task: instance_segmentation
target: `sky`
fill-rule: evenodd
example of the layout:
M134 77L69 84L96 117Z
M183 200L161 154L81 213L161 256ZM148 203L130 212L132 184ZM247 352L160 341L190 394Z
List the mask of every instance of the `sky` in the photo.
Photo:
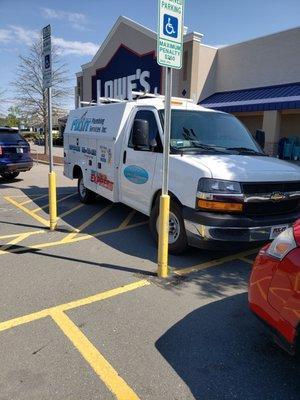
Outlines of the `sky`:
M14 94L9 82L14 81L18 62L18 54L26 55L30 46L43 26L51 24L54 41L60 47L62 61L67 63L72 85L75 86L75 72L79 71L82 64L90 61L102 42L106 37L118 17L123 15L136 21L155 31L157 27L157 0L28 0L0 0L0 90L5 90L5 98L9 100L4 106L6 108L13 103ZM204 34L203 43L217 47L236 43L257 37L299 26L300 16L300 0L186 0L184 22L190 31L196 31ZM73 98L68 103L69 108L73 106Z

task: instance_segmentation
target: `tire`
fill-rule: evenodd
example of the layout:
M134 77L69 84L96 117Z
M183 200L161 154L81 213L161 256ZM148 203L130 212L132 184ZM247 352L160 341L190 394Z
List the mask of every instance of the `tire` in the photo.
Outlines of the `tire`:
M15 172L8 172L1 174L2 178L8 181L15 179L15 178L21 173L17 171Z
M96 196L96 194L84 186L83 176L81 174L78 179L78 193L80 201L85 204L89 204L93 202L95 200Z
M174 254L181 254L187 249L188 245L184 222L182 215L181 208L176 202L171 199L170 206L170 222L172 222L173 233L172 236L169 233L169 253ZM149 223L151 233L156 243L158 243L158 230L159 208L159 198L157 200L151 211ZM171 233L171 226L170 231Z

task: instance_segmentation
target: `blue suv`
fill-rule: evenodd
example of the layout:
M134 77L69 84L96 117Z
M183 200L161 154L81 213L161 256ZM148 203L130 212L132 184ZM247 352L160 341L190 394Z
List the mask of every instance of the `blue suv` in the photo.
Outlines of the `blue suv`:
M33 161L30 154L30 146L28 142L21 136L17 130L7 127L0 127L0 175L6 180L10 180L16 178L20 172L26 171L31 169L33 165Z

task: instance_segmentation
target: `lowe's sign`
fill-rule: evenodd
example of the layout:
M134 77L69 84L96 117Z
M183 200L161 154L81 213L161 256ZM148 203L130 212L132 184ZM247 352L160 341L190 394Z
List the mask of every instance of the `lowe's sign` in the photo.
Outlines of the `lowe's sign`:
M123 45L122 44L106 66L97 70L95 75L92 78L92 99L96 102L99 97L108 97L122 99L131 99L131 95L132 91L146 91L152 93L161 93L161 67L157 64L154 51L143 55L138 54Z

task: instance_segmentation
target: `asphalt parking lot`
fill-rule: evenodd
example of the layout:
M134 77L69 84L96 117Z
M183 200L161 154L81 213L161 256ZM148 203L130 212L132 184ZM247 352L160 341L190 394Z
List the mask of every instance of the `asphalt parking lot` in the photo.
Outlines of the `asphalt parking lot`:
M299 399L300 387L300 364L273 345L263 328L250 313L247 306L247 284L252 261L257 250L242 251L237 248L230 253L210 252L191 249L182 256L170 257L171 277L165 281L156 277L156 248L150 236L146 217L121 204L112 204L99 197L93 206L80 204L76 194L76 182L64 179L61 167L57 167L59 224L56 232L48 231L47 165L39 165L9 184L0 180L0 251L1 281L0 342L1 346L0 399L65 399L179 400L186 399Z

